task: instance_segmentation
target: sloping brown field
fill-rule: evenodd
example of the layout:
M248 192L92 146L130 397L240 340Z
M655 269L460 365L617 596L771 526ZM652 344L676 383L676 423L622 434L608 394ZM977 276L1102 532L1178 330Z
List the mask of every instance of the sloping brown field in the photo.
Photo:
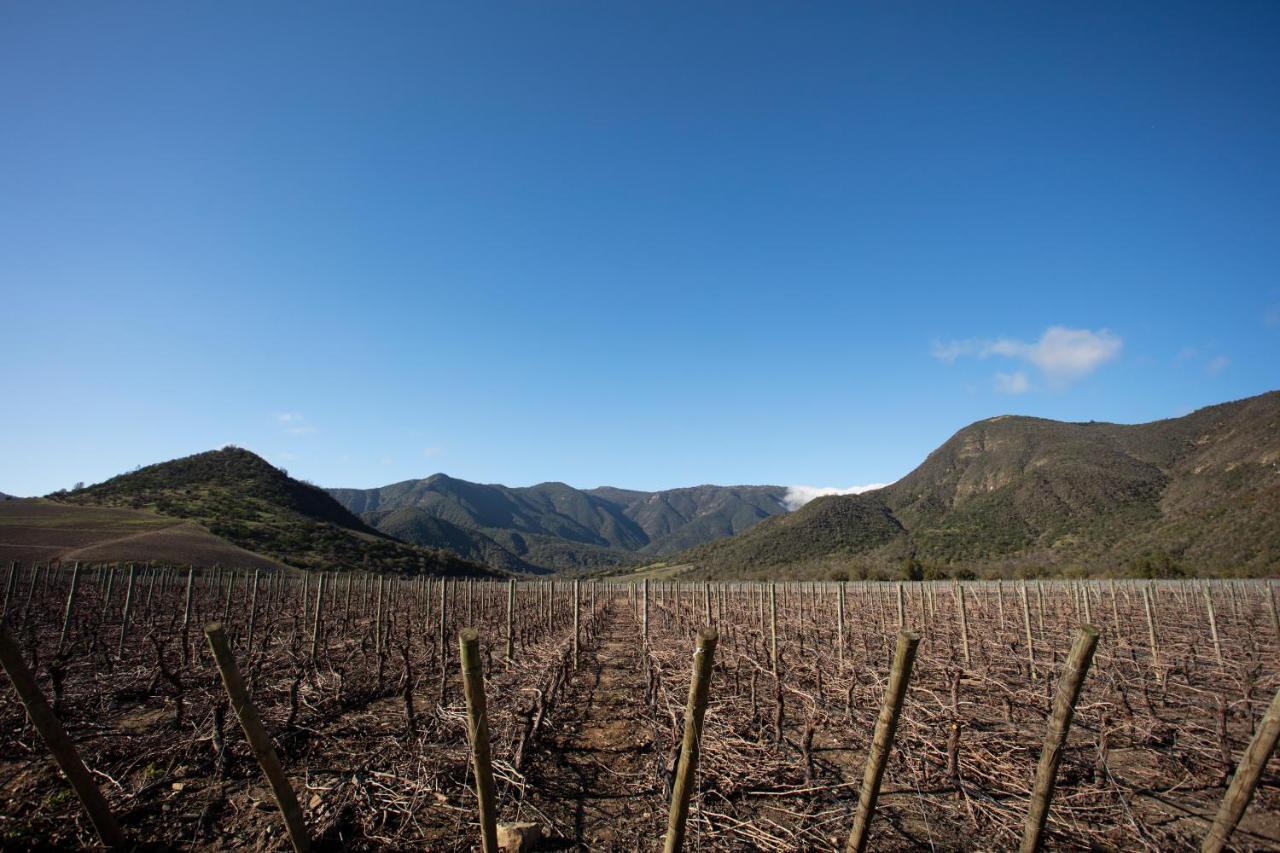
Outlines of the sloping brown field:
M154 560L164 562L263 568L279 568L280 564L227 542L194 523L139 510L69 505L34 499L0 502L0 561L20 560L25 562L55 560L74 561Z

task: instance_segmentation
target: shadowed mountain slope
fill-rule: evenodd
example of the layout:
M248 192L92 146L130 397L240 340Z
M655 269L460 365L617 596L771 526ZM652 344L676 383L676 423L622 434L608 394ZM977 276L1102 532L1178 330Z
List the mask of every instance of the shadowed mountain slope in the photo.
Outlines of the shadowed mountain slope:
M890 571L910 557L932 566L1015 569L1039 566L1076 567L1082 570L1141 569L1153 561L1190 571L1266 573L1280 565L1280 391L1203 409L1186 416L1147 424L1067 423L1029 417L999 416L962 428L907 476L888 487L856 496L840 496L813 501L785 519L770 520L743 535L696 548L679 556L711 574L752 574L790 566L806 574L844 568ZM890 519L901 529L891 536L883 520Z
M606 487L585 491L556 482L521 488L478 484L438 474L421 480L411 480L373 489L329 489L329 493L347 508L384 532L409 541L454 549L463 554L493 553L494 544L533 570L588 569L631 564L640 561L642 555L660 555L742 531L770 515L785 512L783 487L730 487L702 486L658 492L646 492ZM428 516L453 525L447 529L427 523ZM475 534L468 538L460 535L457 528Z
M408 545L372 528L317 487L291 478L250 451L229 447L141 468L83 489L52 494L48 498L69 505L128 508L148 511L162 518L192 521L213 535L246 550L289 565L325 569L366 567L379 570L457 574L485 573L489 570L447 552ZM145 553L132 558L146 559Z

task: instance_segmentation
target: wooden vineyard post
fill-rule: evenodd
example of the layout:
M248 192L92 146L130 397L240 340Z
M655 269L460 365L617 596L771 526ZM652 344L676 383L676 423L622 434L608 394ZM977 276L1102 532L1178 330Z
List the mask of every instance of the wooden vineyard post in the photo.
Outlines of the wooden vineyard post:
M250 611L247 632L246 649L251 651L255 629L258 591L260 570L255 568L252 582L253 586L250 598Z
M703 723L718 636L716 628L706 627L698 631L694 656L692 676L685 715L683 737L670 806L668 826L664 846L664 853L675 853L683 849L690 800L696 777Z
M574 633L572 655L573 653L573 665L575 670L579 668L580 624L580 607L579 580L575 579L573 582L573 629Z
M204 630L231 704L253 753L270 786L285 823L294 850L301 852L310 849L310 840L307 834L300 807L294 792L285 776L277 754L245 687L224 629L220 623L210 623Z
M381 655L382 645L382 635L383 577L379 574L376 579L375 631L375 654Z
M649 635L649 581L646 577L643 581L642 614L642 638L647 645Z
M320 574L316 596L313 621L310 654L311 662L314 667L317 657L320 637L322 629L322 609L326 584L326 574L323 570Z
M467 708L468 730L471 742L472 761L476 784L483 853L497 853L496 802L495 786L492 771L481 653L479 646L479 633L473 628L465 628L459 631L460 660Z
M3 605L3 609L0 613L0 622L6 621L20 571L20 563L12 560L6 584Z
M1224 660L1219 636L1216 623L1216 617L1211 592L1207 582L1202 581L1201 586L1206 608L1208 621L1216 657L1219 667L1224 667Z
M1280 639L1280 611L1277 606L1275 591L1275 587L1273 583L1267 582L1268 595L1271 615L1274 629L1278 639Z
M514 612L516 596L516 580L513 578L509 580L508 589L506 623L506 657L507 661L512 661L514 654Z
M843 667L845 646L845 629L844 624L845 618L845 586L843 582L837 582L837 634L838 642L837 649L838 663L841 668Z
M896 600L897 612L898 630L905 630L905 617L904 594L903 583L899 581L896 585Z
M972 665L970 650L966 608L965 595L965 588L963 584L957 584L956 593L964 659L967 667Z
M130 562L129 569L127 591L124 606L117 654L117 658L122 657L128 633L136 574L136 565Z
M69 590L64 612L64 616L56 652L57 656L61 654L64 648L68 634L81 575L80 561L74 563L71 585Z
M1211 827L1202 844L1202 853L1217 853L1223 849L1245 811L1261 775L1280 738L1280 691L1277 691L1252 740L1241 759Z
M771 644L770 649L771 671L776 681L778 674L777 620L776 582L770 582L769 594L770 614L770 628Z
M83 805L102 844L109 849L123 848L124 838L102 794L90 776L65 730L40 690L17 645L8 633L4 623L0 620L0 663L10 678L34 726Z
M1058 770L1066 744L1077 700L1096 648L1099 634L1098 629L1091 625L1083 625L1080 629L1069 655L1060 679L1048 730L1037 769L1030 805L1024 824L1024 832L1019 853L1031 853L1040 849L1041 840L1054 790Z
M1023 582L1019 588L1020 597L1024 622L1030 672L1032 681L1036 678L1036 669L1034 647L1030 621L1028 600L1025 582Z
M877 722L865 769L855 820L846 845L846 853L862 853L866 848L870 822L875 812L881 783L903 704L921 634L904 630L898 632L891 674Z
M1142 590L1142 595L1146 619L1148 627L1152 667L1158 681L1161 678L1159 656L1158 640L1153 613L1152 602L1148 587L1144 586Z

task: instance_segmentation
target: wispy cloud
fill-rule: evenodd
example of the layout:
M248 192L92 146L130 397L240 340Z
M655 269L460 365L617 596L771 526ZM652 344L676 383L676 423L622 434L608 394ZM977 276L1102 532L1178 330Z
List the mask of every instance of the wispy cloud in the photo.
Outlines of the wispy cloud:
M288 434L297 436L315 433L317 429L313 424L309 423L303 414L296 412L279 412L274 415L274 419Z
M1263 318L1265 325L1269 328L1276 329L1280 329L1280 302L1270 306L1265 310Z
M1227 368L1230 363L1229 357L1222 355L1218 355L1208 361L1205 367L1205 372L1212 376L1220 373Z
M788 486L782 502L789 510L793 511L816 498L831 495L841 495L856 494L884 487L888 483L877 483L864 485L845 487L819 487L800 485Z
M443 448L434 446L430 447L424 448L423 455L428 458L440 455L443 451Z
M997 372L994 376L995 387L998 392L1013 395L1025 393L1031 389L1031 384L1025 372L1020 370L1012 373Z
M1123 341L1108 330L1071 329L1063 326L1048 327L1036 342L1028 342L1009 338L960 340L947 342L934 342L931 349L934 357L949 364L964 356L985 359L996 357L1010 358L1031 364L1039 370L1050 388L1061 389L1081 379L1118 356L1123 346ZM1012 373L997 373L995 379L997 389L1009 393L1023 393L1032 387L1024 371Z

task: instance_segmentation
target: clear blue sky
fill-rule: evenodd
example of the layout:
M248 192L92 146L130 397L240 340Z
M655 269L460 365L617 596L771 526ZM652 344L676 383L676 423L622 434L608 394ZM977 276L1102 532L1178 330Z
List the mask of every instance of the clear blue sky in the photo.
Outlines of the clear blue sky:
M843 486L896 479L966 422L1008 412L1078 420L1145 421L1280 387L1280 3L918 4L677 3L83 4L13 2L0 5L0 299L5 352L0 373L0 491L30 495L233 442L322 485L370 486L441 471L483 482L669 487L706 482Z

